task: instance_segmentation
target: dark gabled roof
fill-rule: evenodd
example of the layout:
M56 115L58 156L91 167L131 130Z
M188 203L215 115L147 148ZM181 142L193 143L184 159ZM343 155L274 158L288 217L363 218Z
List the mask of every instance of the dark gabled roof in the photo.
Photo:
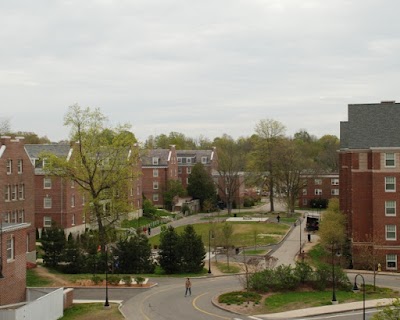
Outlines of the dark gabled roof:
M348 122L344 121L340 123L340 149L367 149L375 147L383 148L400 147L400 104L393 101L386 101L386 102L371 104L348 104Z
M41 152L49 152L59 157L67 157L70 151L71 147L69 144L25 144L25 149L30 159L38 159Z
M168 164L168 159L170 151L169 149L152 149L150 150L143 150L145 151L141 153L142 166L155 166L152 161L154 157L158 158L159 162L157 166L167 166Z
M177 157L187 158L190 157L194 159L195 160L191 163L193 164L197 163L201 163L201 158L203 157L207 157L207 163L209 163L211 162L211 158L213 151L214 150L177 150Z

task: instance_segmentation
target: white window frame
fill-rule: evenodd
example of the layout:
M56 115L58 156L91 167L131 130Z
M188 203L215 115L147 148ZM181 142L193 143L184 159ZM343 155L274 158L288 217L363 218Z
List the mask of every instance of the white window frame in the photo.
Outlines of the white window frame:
M7 159L6 167L7 169L7 173L8 175L12 174L12 159Z
M332 178L331 181L331 185L335 185L335 186L339 185L339 178Z
M6 240L6 250L7 262L10 262L14 260L15 258L15 241L13 236L12 236Z
M314 184L317 185L322 185L322 179L318 178L317 178L315 179L314 180Z
M75 214L72 214L72 215L71 219L72 217L71 225L74 226L75 224Z
M18 186L19 185L15 184L13 185L12 186L11 199L12 201L16 201L17 200L18 190Z
M191 170L192 172L191 168L192 169L191 167L187 167L186 170L187 174L191 174Z
M17 162L17 168L18 174L22 174L23 172L23 161L22 159L18 159Z
M303 198L302 203L304 204L302 205L307 205L308 203L308 202L307 198Z
M395 200L388 200L386 201L385 202L385 216L396 216L396 208L397 204Z
M396 177L391 176L389 177L385 177L385 192L396 192Z
M157 169L153 169L153 177L158 177L159 175L159 170Z
M302 190L302 195L305 196L307 195L307 190L308 189L304 188Z
M385 167L390 168L392 168L396 166L395 157L395 153L385 153Z
M158 181L153 181L153 188L154 190L158 190L159 189L159 185Z
M49 216L44 216L43 219L43 227L51 227L52 223L52 218Z
M71 207L74 208L75 206L75 195L71 195Z
M6 202L9 202L11 199L11 185L7 184L9 185L5 185L4 198Z
M177 160L178 164L181 164L182 162L182 157L178 157Z
M203 156L202 158L201 156L201 163L203 164L207 164L208 158L207 156Z
M153 157L152 160L152 164L154 165L158 165L159 163L159 158L157 157Z
M395 254L387 254L386 257L386 269L391 270L397 270L397 255Z
M152 195L153 202L155 202L159 201L159 197L158 193L156 193Z
M396 241L397 239L397 229L396 225L385 225L385 239L388 241Z
M12 210L11 217L11 223L17 223L18 215L17 217L17 212L15 209L13 212Z
M18 221L19 223L23 223L24 222L24 218L25 214L24 213L24 209L20 210L18 212Z
M189 157L185 160L187 160L187 163L192 163L192 159L193 158Z
M322 189L315 189L314 191L314 195L318 195L321 196L322 194Z
M339 189L335 188L336 189L331 189L331 195L336 196L340 195L339 194Z
M51 189L52 187L52 179L49 177L44 177L43 180L43 188L46 189Z
M19 200L21 200L25 199L25 187L24 183L20 183L18 187L18 196Z
M48 209L52 208L52 198L47 196L45 197L44 198L43 207L44 209Z

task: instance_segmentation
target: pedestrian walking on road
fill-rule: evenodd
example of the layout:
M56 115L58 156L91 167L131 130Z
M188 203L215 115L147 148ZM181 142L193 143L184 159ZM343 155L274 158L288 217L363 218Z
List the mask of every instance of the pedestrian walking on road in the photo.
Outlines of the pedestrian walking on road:
M278 214L277 219L276 217L278 224L280 221L280 216Z
M188 277L185 283L185 287L186 289L185 294L185 298L188 294L188 292L190 297L191 293L191 282L189 278Z

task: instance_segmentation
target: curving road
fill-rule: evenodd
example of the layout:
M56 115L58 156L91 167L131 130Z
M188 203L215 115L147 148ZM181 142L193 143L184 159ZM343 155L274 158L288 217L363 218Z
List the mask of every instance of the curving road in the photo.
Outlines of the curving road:
M192 295L188 297L184 296L185 287L184 286L185 278L173 279L160 279L159 286L139 294L124 303L121 309L121 311L127 319L138 320L166 320L189 319L194 320L217 319L248 319L248 316L240 316L220 309L212 304L212 298L224 292L243 289L237 276L225 276L223 277L199 278L192 278Z

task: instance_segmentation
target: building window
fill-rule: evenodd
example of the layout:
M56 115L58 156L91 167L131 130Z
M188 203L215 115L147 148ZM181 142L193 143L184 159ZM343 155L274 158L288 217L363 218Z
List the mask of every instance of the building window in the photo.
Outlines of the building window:
M395 216L396 214L396 201L392 201L393 200L389 201L385 201L385 215L388 216Z
M15 256L14 251L14 237L9 237L11 238L7 239L6 247L7 253L7 261L11 261L14 260Z
M13 185L12 188L12 199L13 201L17 200L17 193L18 185Z
M44 208L52 208L52 198L50 197L45 197L44 200Z
M7 159L7 165L6 163L7 169L7 174L11 174L12 172L12 159Z
M5 197L5 201L10 201L11 197L11 186L9 185L5 185L5 189L4 193Z
M152 164L154 165L158 165L159 163L159 158L157 157L153 157L152 160Z
M75 195L72 195L71 198L71 207L75 207Z
M192 163L192 158L187 158L187 163Z
M18 221L19 223L23 223L24 221L24 211L23 209L19 211L18 214Z
M322 185L322 179L314 179L314 184L317 185Z
M205 156L204 155L201 159L201 163L203 164L207 164L208 158Z
M43 227L51 227L52 221L51 217L47 216L46 215L43 219Z
M159 176L159 172L158 169L153 169L153 177L158 177Z
M159 195L157 194L153 194L153 196L152 197L154 202L157 202L159 199Z
M72 222L71 223L73 227L75 224L75 214L73 214L72 217Z
M331 179L331 185L339 185L339 179L338 178L335 178Z
M82 195L82 205L84 206L86 202L86 199L85 195Z
M159 186L158 183L158 181L153 181L153 189L157 190Z
M43 185L44 189L51 189L52 187L52 182L51 178L45 177L43 180Z
M315 189L315 193L313 194L318 195L322 195L322 189Z
M385 153L385 167L395 167L395 154L393 153Z
M397 270L397 255L395 254L387 254L386 257L386 268L388 269Z
M191 174L191 167L187 167L187 174Z
M25 197L25 187L23 183L21 183L20 185L19 183L18 192L18 196L20 200L23 200Z
M182 167L178 167L178 174L182 174Z
M178 159L178 164L182 163L182 158L180 157L176 158Z
M385 226L386 236L386 240L396 240L396 225L387 225Z
M12 213L11 218L11 223L17 223L17 211L14 210Z
M395 183L396 185L396 178L394 177L385 177L385 191L388 192L395 192L396 190Z
M308 203L307 199L305 198L303 198L302 201L303 205L307 205Z
M18 159L17 162L17 166L18 174L21 174L23 171L23 161L22 159Z
M307 189L303 188L305 189L302 189L302 193L304 197L305 196L307 195Z
M336 196L340 195L339 194L339 189L331 189L331 195Z
M71 188L75 188L75 181L73 180L71 180Z

